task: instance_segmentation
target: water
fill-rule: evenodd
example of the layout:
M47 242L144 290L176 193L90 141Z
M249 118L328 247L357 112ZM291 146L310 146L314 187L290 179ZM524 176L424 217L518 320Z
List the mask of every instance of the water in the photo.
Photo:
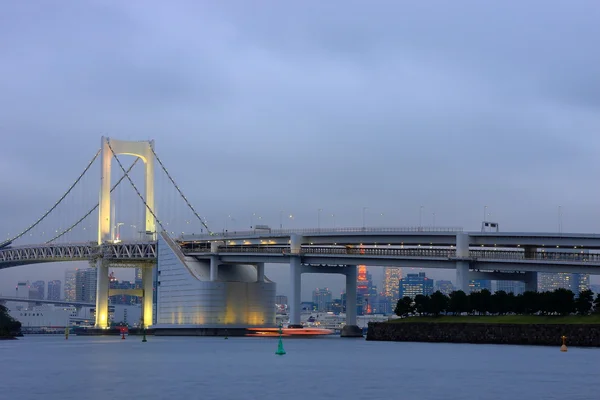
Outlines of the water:
M277 338L230 338L190 337L184 338L148 337L148 343L142 343L140 337L84 337L70 336L68 342L61 336L28 336L17 341L0 341L0 399L17 399L22 400L48 398L64 400L169 399L286 399L400 399L405 400L462 399L591 399L600 397L600 391L595 384L600 372L600 350L572 348L566 353L561 353L558 346L551 347L374 342L367 342L363 339L345 339L334 337L303 339L283 339L287 355L276 356Z

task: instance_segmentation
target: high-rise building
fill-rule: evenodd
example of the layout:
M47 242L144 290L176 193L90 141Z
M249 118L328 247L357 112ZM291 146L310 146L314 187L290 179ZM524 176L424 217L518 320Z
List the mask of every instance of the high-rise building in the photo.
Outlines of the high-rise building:
M397 267L386 267L383 284L383 293L385 297L391 302L395 304L399 298L399 285L402 278L402 269Z
M59 280L53 280L48 282L47 299L50 300L57 300L57 301L61 299L61 281Z
M368 314L376 313L376 305L378 302L377 286L373 285L372 278L365 265L359 265L357 273L357 307L360 311L357 315Z
M495 292L502 291L509 293L513 293L514 295L518 295L524 293L525 289L525 283L518 281L510 281L500 280L496 281L496 285Z
M484 289L488 290L490 293L492 290L492 281L490 280L474 279L476 280L470 280L469 285L469 293L478 292L483 290Z
M440 292L446 295L450 295L451 292L454 291L454 287L451 281L445 280L438 280L436 281L435 282L435 290Z
M331 291L327 288L321 289L317 288L317 289L313 291L312 300L316 307L318 311L323 311L321 312L327 311L327 307L330 302L331 304L332 296Z
M75 300L79 302L95 302L96 298L96 290L97 276L96 269L92 268L80 270L76 270L75 287Z
M29 292L30 288L29 281L20 281L17 283L16 290L16 295L15 297L19 298L28 299L30 294Z
M67 301L76 301L76 276L78 269L74 270L68 270L65 272L64 289L64 299Z
M408 274L400 280L399 298L408 297L413 298L417 295L429 295L433 294L433 289L434 283L432 279L426 277L425 272L421 272L417 274Z
M40 280L32 283L30 287L30 291L29 296L30 299L37 299L41 300L45 299L45 282Z
M569 289L577 295L583 290L589 289L589 274L562 273L538 273L538 292L553 291L559 288Z

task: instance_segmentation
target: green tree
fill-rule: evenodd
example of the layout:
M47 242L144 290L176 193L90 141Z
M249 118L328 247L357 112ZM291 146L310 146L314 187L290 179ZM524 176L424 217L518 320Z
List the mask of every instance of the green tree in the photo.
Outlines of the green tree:
M568 315L574 312L575 308L574 293L570 290L559 288L554 291L551 298L553 311L561 315Z
M449 299L446 295L439 291L435 291L430 297L429 306L429 312L436 316L440 316L440 313L445 312L448 308L449 303Z
M593 300L593 293L590 289L579 292L579 295L575 301L575 309L579 315L589 315L592 308Z
M501 290L494 293L491 297L491 307L490 312L494 314L504 315L510 311L511 305L510 303L512 299L506 292Z
M453 313L455 315L459 315L465 312L469 312L469 301L468 297L464 291L458 290L459 291L454 291L450 293L449 300L448 311Z
M522 313L527 314L535 314L540 310L539 305L539 299L538 292L532 291L525 291L522 296L521 300L522 302L521 307Z
M6 307L0 304L0 337L10 337L17 336L20 332L21 327L21 323L10 316Z
M418 294L420 295L416 295L414 299L415 307L416 312L420 315L426 314L429 310L429 304L430 300L429 296Z
M413 302L411 298L407 296L406 296L401 299L398 300L396 307L394 311L394 312L397 316L404 317L408 316L409 314L413 312Z

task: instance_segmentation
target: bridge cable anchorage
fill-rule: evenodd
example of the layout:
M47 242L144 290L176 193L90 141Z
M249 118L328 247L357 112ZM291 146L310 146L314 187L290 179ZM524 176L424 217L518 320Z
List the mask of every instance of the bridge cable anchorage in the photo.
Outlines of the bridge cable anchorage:
M162 231L166 231L166 230L152 209L148 205L146 201L138 189L118 158L112 147L110 143L110 139L107 139L107 143L108 147L113 155L114 159L116 160L124 175L126 177L145 206L151 214L162 230Z
M93 208L89 210L86 214L69 227L58 234L51 239L44 243L49 244L54 241L58 239L73 229L92 213L100 206L98 202ZM111 194L122 181L126 177L123 174L120 179L114 184L110 191ZM128 169L127 172L128 174L132 170L140 158L136 158L135 160Z
M205 228L206 228L209 235L213 235L213 233L205 222L201 217L196 211L192 205L188 200L167 170L166 168L152 147L150 147L152 152L162 169L176 189L187 205Z
M101 150L98 150L92 159L88 164L84 170L75 181L57 202L45 213L35 222L22 232L11 239L7 240L4 242L0 243L0 247L6 244L18 239L27 233L35 227L45 219L65 198L79 182L83 177L89 169L100 154Z

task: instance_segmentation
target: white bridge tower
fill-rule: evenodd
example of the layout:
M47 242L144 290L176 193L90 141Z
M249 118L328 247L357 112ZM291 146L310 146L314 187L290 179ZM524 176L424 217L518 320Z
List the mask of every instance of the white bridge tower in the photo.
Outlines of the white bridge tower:
M111 168L113 158L120 154L131 155L141 158L145 165L145 237L149 240L156 240L156 222L153 215L154 207L154 141L124 141L101 137L101 182L99 200L98 245L100 246L112 240L111 233L111 227L116 221L111 221ZM97 274L96 316L95 327L103 329L108 328L108 299L110 294L109 287L109 263L101 257L96 260ZM144 328L153 324L153 269L155 264L142 264L142 283L143 289L141 293L143 297L142 315ZM136 294L140 292L133 290Z

